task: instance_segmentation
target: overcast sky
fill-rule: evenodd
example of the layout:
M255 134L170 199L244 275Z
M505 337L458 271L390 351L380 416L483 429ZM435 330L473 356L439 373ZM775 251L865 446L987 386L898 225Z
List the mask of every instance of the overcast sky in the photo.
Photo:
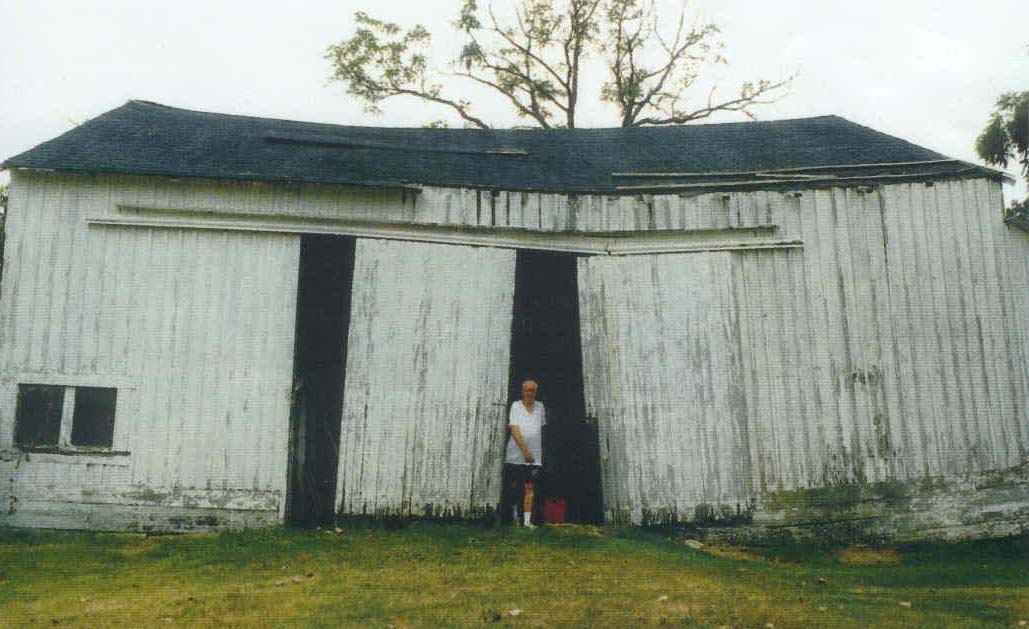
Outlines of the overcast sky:
M388 103L382 116L369 115L336 84L327 83L330 67L323 55L327 46L353 32L353 12L359 10L408 26L421 22L435 34L436 59L443 67L457 43L450 26L461 0L307 2L188 0L165 2L127 1L0 0L0 159L10 157L132 98L202 110L346 124L415 126L447 116L447 112L411 100ZM788 98L755 111L761 119L774 119L835 114L955 157L978 162L972 145L1000 92L1029 89L1029 1L864 0L860 2L827 2L823 0L696 0L690 5L693 16L721 25L729 64L706 76L729 94L742 79L780 77L799 72ZM478 113L500 127L520 123L498 100L479 106ZM600 105L588 107L580 117L582 126L614 126L614 112ZM1006 186L1007 196L1026 196L1025 184ZM669 20L677 3L666 2ZM730 114L715 121L740 120ZM446 85L461 94L462 84Z

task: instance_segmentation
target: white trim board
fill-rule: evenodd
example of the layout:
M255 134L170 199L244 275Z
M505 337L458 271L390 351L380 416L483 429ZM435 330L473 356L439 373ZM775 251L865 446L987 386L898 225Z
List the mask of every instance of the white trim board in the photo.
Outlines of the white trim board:
M508 229L366 221L318 221L266 220L164 216L156 218L95 216L84 219L90 227L111 227L187 229L304 234L323 234L346 235L369 238L505 248L547 250L596 255L630 255L731 250L782 249L800 248L804 245L799 239L775 238L778 225L765 225L739 229L719 229L690 231L674 230L656 230L629 232L539 232L522 229Z
M31 384L73 387L89 387L114 388L132 390L138 388L138 381L134 378L118 374L95 374L79 375L44 372L15 371L0 374L0 382L16 384Z

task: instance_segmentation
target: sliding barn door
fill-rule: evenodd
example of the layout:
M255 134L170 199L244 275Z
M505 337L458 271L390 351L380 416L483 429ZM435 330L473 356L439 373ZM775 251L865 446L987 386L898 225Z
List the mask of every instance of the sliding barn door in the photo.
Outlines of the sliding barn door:
M515 261L514 250L394 241L359 239L356 247L341 436L337 503L345 515L476 516L497 505L506 422L504 405L508 376Z
M744 503L749 493L745 402L742 394L730 252L592 257L579 259L580 310L587 414L597 419L601 456L601 472L605 519L616 522L651 523L726 516Z

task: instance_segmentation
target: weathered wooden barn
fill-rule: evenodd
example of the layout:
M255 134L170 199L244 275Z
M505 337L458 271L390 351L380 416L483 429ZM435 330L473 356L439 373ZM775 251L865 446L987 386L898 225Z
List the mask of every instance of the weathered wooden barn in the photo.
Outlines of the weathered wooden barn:
M998 535L1026 530L1029 516L1029 235L1004 224L1000 173L953 159L834 116L782 121L639 129L519 130L393 129L338 126L204 113L134 100L6 162L11 181L0 297L0 525L165 530L319 521L352 515L479 517L498 505L507 406L522 375L536 374L551 417L552 486L570 499L576 519L641 524L680 522L797 531L830 525L902 538Z

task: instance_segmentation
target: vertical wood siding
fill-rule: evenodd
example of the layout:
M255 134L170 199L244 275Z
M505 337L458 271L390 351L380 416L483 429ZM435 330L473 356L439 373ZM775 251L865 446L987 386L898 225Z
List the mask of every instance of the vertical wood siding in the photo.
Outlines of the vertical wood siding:
M597 419L601 448L602 488L607 519L624 522L655 522L694 519L696 510L706 506L745 507L750 494L747 462L746 407L742 394L730 253L704 253L579 259L579 275L587 412Z
M286 448L299 237L295 235L85 226L85 216L114 216L131 206L191 214L200 223L210 213L509 227L543 231L693 230L777 226L777 235L803 241L801 249L630 256L584 260L579 272L587 400L601 427L605 505L611 519L635 521L730 516L739 506L769 504L783 492L924 479L968 479L995 470L1025 469L1029 446L1029 235L1002 225L1000 184L976 179L804 191L800 197L776 191L617 197L429 189L420 194L294 185L14 173L0 300L0 475L9 481L0 494L35 522L57 523L62 512L116 504L140 509L133 518L178 508L279 513L286 479ZM514 266L512 250L361 240L357 254L338 498L344 513L469 513L489 508L499 494ZM27 456L12 449L17 383L28 378L119 388L115 448L132 452L124 457ZM92 510L89 526L104 527L102 510Z
M872 482L936 477L955 478L1016 466L1027 461L1026 326L1027 297L1026 272L1027 236L1003 226L998 186L978 179L935 184L898 184L862 194L851 188L807 192L793 208L805 246L802 250L737 253L736 287L751 430L754 486L763 492L831 486L849 482Z
M413 204L411 212L401 218L414 222L438 224L476 225L483 227L508 227L540 231L643 231L661 229L697 230L743 228L767 225L771 216L765 212L767 205L760 202L739 202L740 197L764 199L781 194L764 191L752 193L736 193L732 196L721 193L700 193L657 195L563 195L529 192L483 191L459 189L426 188Z
M617 231L745 229L773 224L773 201L784 196L782 192L690 193L659 195L564 195L529 192L513 192L429 187L419 192L322 185L153 178L133 176L100 175L74 177L85 185L108 189L113 203L90 208L95 217L114 217L139 209L147 216L167 214L200 218L251 217L326 220L380 221L427 225L468 226L522 229L543 232L606 232Z
M299 237L288 235L87 227L82 216L109 210L114 203L126 201L126 193L76 177L52 176L41 179L15 176L0 306L0 450L11 448L18 382L41 381L118 387L114 450L131 452L125 456L101 457L19 454L13 464L11 492L25 508L33 501L142 504L155 508L183 506L278 511L284 491Z
M732 514L741 503L757 505L779 492L926 479L967 479L1024 465L1028 459L1029 236L1003 226L999 185L982 180L886 185L868 192L841 188L805 191L801 198L775 193L736 194L730 203L748 215L761 214L804 242L803 249L587 259L580 264L580 285L587 397L601 425L605 509L611 518L642 521Z
M505 438L505 408L513 299L515 254L512 250L361 239L357 240L343 416L337 503L347 515L475 515L496 506L500 493L500 469Z

